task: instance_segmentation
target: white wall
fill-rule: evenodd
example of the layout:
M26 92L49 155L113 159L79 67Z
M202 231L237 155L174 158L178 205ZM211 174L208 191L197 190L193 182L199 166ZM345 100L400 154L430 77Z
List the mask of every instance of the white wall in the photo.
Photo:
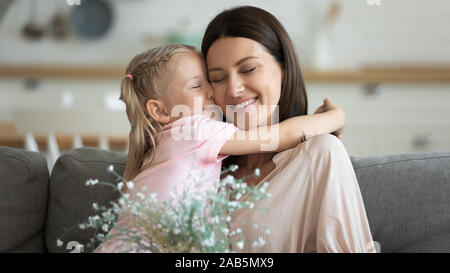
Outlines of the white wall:
M181 19L186 18L189 22L189 30L200 38L209 21L223 9L238 5L248 4L264 8L274 14L285 26L298 48L300 56L306 63L312 53L311 49L318 25L323 19L331 0L285 0L281 1L261 0L246 1L238 0L192 0L188 1L178 0L111 0L115 11L115 24L104 39L87 43L73 36L67 41L59 44L48 37L33 43L27 42L20 36L20 31L28 18L29 1L37 1L39 10L38 20L43 24L47 24L54 12L57 0L15 0L0 24L0 63L25 64L31 63L42 64L78 64L83 65L87 63L126 65L130 58L140 51L155 44L144 42L146 35L164 35L177 28ZM447 0L431 0L427 1L413 0L380 0L381 6L369 6L365 0L339 0L341 11L334 26L329 30L330 50L333 67L351 67L367 64L392 63L403 63L414 64L421 63L448 64L450 60L450 6Z
M249 4L263 8L274 14L286 28L295 44L304 69L315 65L313 55L317 46L314 37L318 37L318 25L322 22L331 0L284 0L280 1L264 0L243 1L237 0L111 0L114 6L116 20L111 30L104 38L93 41L85 41L73 34L64 42L57 42L49 37L35 42L26 41L19 33L28 18L29 1L37 1L39 5L39 22L47 24L55 9L57 0L15 0L0 24L0 65L108 65L125 67L134 55L159 43L147 41L149 36L163 37L179 27L179 21L188 20L190 24L186 29L191 35L201 37L208 22L223 9L238 5ZM450 3L446 0L380 0L381 6L369 6L365 0L339 0L341 12L333 26L320 32L328 43L321 47L332 57L328 61L330 69L354 68L366 65L372 66L381 65L450 65ZM24 87L24 78L0 78L0 120L15 120L21 132L47 130L51 126L71 132L87 130L97 127L99 132L111 132L127 134L129 127L123 107L114 112L105 108L105 96L119 97L120 80L92 80L42 79L38 89L31 92ZM388 109L384 117L391 113L398 126L420 120L421 125L431 124L438 117L441 138L446 138L445 132L450 126L450 119L446 124L442 117L450 116L448 104L449 85L430 84L426 85L402 85L395 88L386 88L386 92L393 92L394 96L384 100L371 102L361 96L363 86L356 84L331 84L308 85L311 114L325 96L334 98L352 113L349 122L348 137L357 137L350 150L357 155L369 155L375 153L368 148L379 140L369 132L358 130L362 116L367 124L384 123L376 118L377 110L374 106L369 113L364 105L375 105ZM103 120L67 118L66 124L56 112L76 115L77 111L96 113ZM427 115L416 115L414 120L395 110L396 104L429 112ZM68 109L63 107L61 102L66 91L73 93L73 105ZM409 151L407 147L397 145L396 153ZM60 119L49 119L49 112ZM362 144L356 144L360 139L368 139ZM447 146L438 146L450 150L450 140ZM427 108L420 108L424 101ZM37 120L39 112L43 117ZM382 153L391 153L381 149Z

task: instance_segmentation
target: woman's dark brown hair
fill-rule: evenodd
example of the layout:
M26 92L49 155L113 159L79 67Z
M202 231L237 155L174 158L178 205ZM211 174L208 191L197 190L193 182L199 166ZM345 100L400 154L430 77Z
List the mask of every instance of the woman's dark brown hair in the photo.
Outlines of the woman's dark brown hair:
M284 71L284 77L282 85L280 99L278 103L279 107L279 120L280 122L291 117L307 114L308 110L307 96L303 78L297 56L292 41L281 23L270 13L262 9L251 6L242 6L226 10L217 15L208 25L203 38L201 50L205 60L208 52L211 46L214 42L222 37L242 37L254 40L262 45L276 60ZM231 157L223 164L226 166L235 162L236 157Z
M264 46L267 51L276 59L284 71L285 75L283 80L279 104L279 118L280 122L293 116L306 115L308 105L306 92L303 78L297 56L292 41L284 28L278 20L270 13L262 9L251 6L242 6L226 10L217 15L209 24L205 32L202 43L201 50L205 60L209 49L214 42L222 37L242 37L254 40Z

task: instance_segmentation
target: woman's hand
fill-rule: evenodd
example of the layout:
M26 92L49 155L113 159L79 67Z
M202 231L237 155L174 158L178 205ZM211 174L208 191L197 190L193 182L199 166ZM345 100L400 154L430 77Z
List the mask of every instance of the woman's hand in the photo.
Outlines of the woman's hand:
M343 109L339 106L338 105L333 103L330 99L326 98L323 101L323 105L322 105L316 109L317 110L313 113L315 114L327 112L334 109L338 109L338 110L342 111L344 119L342 125L343 126L336 131L331 133L340 139L342 138L342 134L345 126L345 113Z

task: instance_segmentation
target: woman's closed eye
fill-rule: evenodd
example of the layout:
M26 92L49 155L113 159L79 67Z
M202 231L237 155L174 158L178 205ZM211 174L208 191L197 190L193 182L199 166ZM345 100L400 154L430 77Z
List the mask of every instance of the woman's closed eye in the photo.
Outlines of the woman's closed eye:
M210 77L210 82L215 83L219 82L225 79L225 77Z
M257 67L253 67L246 69L241 72L243 73L248 73L253 72L256 68Z
M210 77L210 82L215 83L217 83L222 81L226 78L224 77ZM256 67L250 67L252 68L243 69L241 72L241 73L246 74L250 73L256 70Z

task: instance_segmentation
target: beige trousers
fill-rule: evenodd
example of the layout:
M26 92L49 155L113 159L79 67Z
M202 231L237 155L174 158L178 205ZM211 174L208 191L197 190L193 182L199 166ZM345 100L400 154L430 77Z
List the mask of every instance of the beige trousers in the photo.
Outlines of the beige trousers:
M330 134L323 134L311 138L294 148L276 154L273 160L276 167L263 181L269 181L268 191L272 197L257 203L257 207L266 207L268 212L249 210L236 211L232 216L233 226L241 229L246 241L242 250L236 244L232 248L237 252L376 252L358 183L354 170L347 152L340 139ZM253 247L251 241L266 242L262 247ZM269 227L270 233L266 233L262 227Z

